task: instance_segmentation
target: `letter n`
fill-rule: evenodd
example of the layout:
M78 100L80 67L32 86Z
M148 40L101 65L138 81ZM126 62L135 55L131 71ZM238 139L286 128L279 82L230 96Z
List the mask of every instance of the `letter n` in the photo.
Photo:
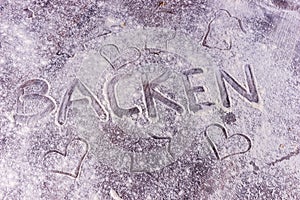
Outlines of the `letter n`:
M242 96L246 98L249 102L253 102L258 103L259 100L258 97L257 89L254 81L254 77L249 64L248 64L244 66L244 68L246 76L247 85L247 89L242 86L230 75L225 71L224 70L220 70L217 74L217 81L220 93L221 99L223 106L228 107L226 108L230 107L230 101L228 93L225 82L226 82L238 93Z

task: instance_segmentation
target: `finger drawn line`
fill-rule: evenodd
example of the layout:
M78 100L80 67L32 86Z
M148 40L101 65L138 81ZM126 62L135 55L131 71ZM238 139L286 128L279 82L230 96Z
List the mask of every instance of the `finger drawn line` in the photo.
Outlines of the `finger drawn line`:
M168 140L168 141L166 149L167 154L169 154L171 156L171 160L174 161L174 157L175 158L171 151L171 137L166 137L154 136L156 135L149 134L151 138L155 139L155 140L159 139L157 140ZM134 166L133 165L134 161L133 154L129 154L130 160L129 172L132 173L144 173L149 174L149 172L147 170L143 169L142 170L134 169ZM171 164L167 165L168 166Z
M109 64L114 70L118 70L123 67L138 60L141 56L141 53L139 49L135 47L129 47L121 52L119 48L114 44L107 44L103 46L102 47L100 50L100 54ZM114 58L109 57L109 55L106 55L105 50L107 50L107 48L112 48L112 49L116 54ZM128 53L128 51L136 53L137 54L133 55L133 58L129 58L123 53L127 51ZM123 62L125 63L121 63L120 66L117 66L116 61L121 60L119 59L123 59L127 60ZM125 58L124 57L125 55Z
M217 16L218 13L222 11L226 13L229 17L234 19L237 20L238 24L240 28L243 33L246 33L245 29L243 27L242 23L240 19L231 15L229 11L224 9L221 9L214 13L214 18L209 22L207 31L203 38L202 42L202 46L212 49L225 50L230 50L232 47L232 41L230 38L229 42L229 46L224 48L217 47L213 47L207 44L207 42L209 35L211 31L211 27L212 23L216 20Z
M61 104L60 104L57 118L57 122L61 125L65 124L65 123L67 119L67 115L70 107L74 102L74 100L71 100L72 95L76 87L77 89L86 97L80 100L82 100L87 98L88 96L88 101L91 106L101 121L107 121L108 119L108 114L104 107L102 105L97 97L90 91L86 85L77 78L76 77L69 88L68 88L63 97Z
M143 173L148 172L144 170L140 170L134 169L133 165L134 161L134 159L132 154L129 154L130 160L129 172L132 173Z
M36 121L46 116L46 115L55 111L57 107L55 100L50 96L48 94L50 89L50 85L46 80L39 78L35 78L37 79L33 79L26 81L21 85L19 87L17 91L17 112L14 116L15 120L21 122L25 122L26 124L30 121ZM36 99L41 100L45 102L47 101L51 103L42 111L38 113L25 114L24 107L24 102L27 98L27 100L32 100ZM39 88L34 88L37 87Z
M208 141L215 155L219 160L223 160L229 157L240 154L243 154L247 152L252 148L252 144L250 138L247 136L243 134L234 134L230 136L228 136L226 129L222 125L215 123L206 127L204 134ZM208 129L213 126L218 128L222 131L222 135L226 137L224 138L227 140L236 136L238 136L244 138L247 142L248 146L246 150L241 151L237 152L234 152L225 156L221 157L219 152L215 144L212 140L210 136L209 137L209 133Z
M276 164L285 160L289 160L290 158L298 155L299 153L300 155L300 148L299 146L296 150L291 152L287 155L275 160L276 161L274 161L270 163L267 164L270 165L274 166Z
M98 38L106 36L111 34L112 32L113 34L113 31L106 28L104 28L103 31L97 34L96 34L93 36L84 40L83 41L81 45L84 50L88 50L87 44L86 43L90 42L92 40L98 39Z
M165 38L163 42L165 42L165 49L168 49L168 45L171 40L175 39L175 38L177 34L177 28L173 28L172 31L172 34L168 35L167 34L161 37L158 32L157 34L156 32L156 35L154 35L160 39ZM151 54L159 55L161 53L165 51L155 48L148 47L148 41L146 41L148 40L144 41L144 49L146 50ZM170 33L171 31L167 32Z
M55 153L58 154L64 157L67 157L68 155L68 148L72 142L73 143L75 141L80 141L84 143L85 145L85 151L83 155L81 157L76 168L74 173L70 172L60 171L62 170L57 170L53 169L49 170L51 172L60 174L65 175L72 177L76 179L79 176L83 162L83 161L87 155L89 150L89 145L87 141L81 138L76 138L72 140L71 141L66 147L64 152L63 152L56 150L49 150L44 156L44 162L47 155ZM45 161L44 164L45 166Z
M173 159L174 159L174 155L171 151L171 137L161 137L159 136L151 135L148 133L150 136L152 138L156 140L168 140L166 150L167 148L167 152L172 158Z

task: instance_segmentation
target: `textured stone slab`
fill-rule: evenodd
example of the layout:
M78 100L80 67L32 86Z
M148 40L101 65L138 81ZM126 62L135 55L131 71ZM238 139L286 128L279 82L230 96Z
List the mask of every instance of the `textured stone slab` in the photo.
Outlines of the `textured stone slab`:
M300 73L300 4L296 0L236 1L97 1L14 1L0 0L0 181L0 199L211 199L300 199L299 172Z

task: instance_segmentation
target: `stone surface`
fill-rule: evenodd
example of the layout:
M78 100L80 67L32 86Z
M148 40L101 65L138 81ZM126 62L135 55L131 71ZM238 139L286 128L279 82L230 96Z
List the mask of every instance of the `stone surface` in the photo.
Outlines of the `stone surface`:
M28 0L22 1L0 0L0 199L110 199L114 200L153 199L300 199L300 137L300 4L297 0L221 1L154 0L140 1L135 0L89 1Z

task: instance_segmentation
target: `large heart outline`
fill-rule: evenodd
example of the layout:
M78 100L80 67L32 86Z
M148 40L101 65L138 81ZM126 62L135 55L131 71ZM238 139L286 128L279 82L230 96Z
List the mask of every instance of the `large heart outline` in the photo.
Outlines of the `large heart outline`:
M47 156L53 154L58 154L64 157L65 159L68 155L68 148L72 142L73 143L75 141L79 141L84 143L85 145L85 149L84 153L81 157L75 169L75 171L74 173L70 172L66 172L61 170L57 170L53 169L49 170L51 172L60 174L65 175L72 177L76 179L79 175L83 162L83 161L87 155L89 150L89 145L87 141L81 138L76 138L72 140L71 140L67 145L64 151L65 152L63 152L56 150L50 150L46 153L44 155L44 161ZM45 166L45 161L44 164Z
M222 125L215 123L206 127L204 134L208 141L215 155L219 160L223 160L229 157L236 155L243 154L249 151L252 147L251 139L247 136L243 134L234 134L230 136L228 136L227 131ZM234 152L225 156L221 157L219 151L209 135L209 133L208 129L213 126L214 126L220 129L221 129L223 136L225 136L226 141L227 140L232 138L238 136L242 137L247 141L248 145L247 149L242 151L236 152Z
M102 47L100 50L100 54L110 65L114 70L117 70L127 65L136 61L141 57L141 53L139 49L135 47L129 47L123 50L122 54L120 50L115 44L107 44L103 46ZM127 53L130 51L134 52L136 53L135 57L131 58L124 58L126 52ZM114 51L115 57L116 58L112 58L104 52L110 48L111 51ZM116 62L119 60L123 60L121 59L127 60L119 66L117 66Z

